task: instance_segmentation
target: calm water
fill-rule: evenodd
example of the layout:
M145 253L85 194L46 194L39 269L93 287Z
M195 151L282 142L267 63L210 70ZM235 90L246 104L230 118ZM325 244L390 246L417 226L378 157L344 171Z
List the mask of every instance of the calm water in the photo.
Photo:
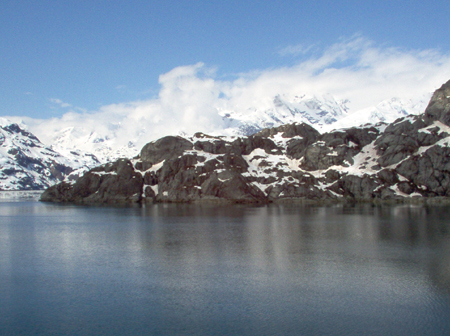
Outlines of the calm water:
M356 206L309 207L285 206L254 207L244 206L155 205L141 208L85 207L52 205L35 202L0 202L0 335L344 335L450 335L450 207L393 206L389 207Z

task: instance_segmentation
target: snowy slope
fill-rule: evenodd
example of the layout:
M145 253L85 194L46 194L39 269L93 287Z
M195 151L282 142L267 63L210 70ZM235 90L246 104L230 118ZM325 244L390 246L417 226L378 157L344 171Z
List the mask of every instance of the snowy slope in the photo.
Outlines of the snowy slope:
M102 162L106 162L114 160L121 157L134 157L139 153L139 149L130 141L125 144L121 144L115 137L113 132L106 134L100 134L92 130L80 127L68 127L56 132L53 137L51 144L52 149L66 156L70 156L73 151L77 151L87 153L92 153Z
M4 118L0 118L0 190L25 190L42 189L68 178L75 177L100 163L94 155L80 151L71 151L65 156L55 151L51 147L43 145L35 135L27 131L25 126L12 123Z
M375 106L367 108L351 113L335 122L327 125L317 130L322 131L328 131L335 129L345 128L367 124L375 124L380 122L391 123L400 118L410 115L418 115L424 112L433 93L428 93L415 99L407 99L393 98L381 102Z
M294 96L282 95L278 95L273 98L272 107L264 110L253 109L244 113L233 110L220 112L224 121L224 127L228 133L239 135L249 135L259 131L265 128L276 127L282 125L296 122L310 124L319 130L325 125L330 125L347 116L349 111L347 99L340 101L329 95L318 96L314 95L303 94Z

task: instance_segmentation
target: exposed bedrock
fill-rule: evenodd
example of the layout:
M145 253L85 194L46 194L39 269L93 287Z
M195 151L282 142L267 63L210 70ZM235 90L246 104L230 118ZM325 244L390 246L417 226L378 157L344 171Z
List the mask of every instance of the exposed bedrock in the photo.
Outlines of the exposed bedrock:
M433 96L424 114L402 118L389 125L384 124L356 127L321 134L307 124L292 124L263 130L249 137L221 137L197 133L191 137L167 136L143 146L139 156L131 160L123 159L90 170L75 183L62 183L49 188L42 196L41 201L86 203L174 202L218 201L250 203L260 203L290 200L336 201L417 200L435 197L450 197L450 101L450 83L445 83Z
M64 183L58 184L47 189L41 196L42 201L64 202L85 203L124 203L137 202L141 201L142 197L143 180L141 174L135 171L130 160L125 159L121 159L113 163L109 163L103 166L97 167L84 174L75 184Z

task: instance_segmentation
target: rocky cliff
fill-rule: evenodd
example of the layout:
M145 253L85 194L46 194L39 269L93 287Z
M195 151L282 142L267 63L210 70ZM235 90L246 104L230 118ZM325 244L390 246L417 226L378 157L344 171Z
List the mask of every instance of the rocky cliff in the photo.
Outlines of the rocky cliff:
M87 203L148 202L187 202L209 200L236 202L268 202L297 199L323 201L354 200L358 201L418 199L450 196L450 80L435 92L423 115L403 117L390 124L380 124L337 130L322 134L307 124L291 124L263 130L253 135L245 137L213 137L199 132L192 137L167 136L144 146L139 156L131 160L123 159L97 167L84 174L76 183L61 183L46 190L41 197L41 201Z

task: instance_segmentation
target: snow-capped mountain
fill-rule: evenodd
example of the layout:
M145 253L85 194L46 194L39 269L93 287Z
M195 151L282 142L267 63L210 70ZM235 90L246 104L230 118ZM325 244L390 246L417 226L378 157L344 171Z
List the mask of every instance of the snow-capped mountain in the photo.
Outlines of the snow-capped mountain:
M49 188L42 194L41 200L51 202L68 202L84 204L97 203L208 202L247 203L292 202L346 202L350 201L379 202L448 202L450 195L450 80L435 92L425 112L418 116L409 115L388 124L367 125L321 133L306 123L294 123L266 129L251 136L235 137L210 136L200 132L191 137L167 136L149 143L143 147L139 156L131 160L122 159L99 166L89 171L72 184L64 182Z
M217 113L221 118L221 124L215 125L215 128L207 130L201 129L195 130L215 135L247 136L268 128L293 123L306 123L323 132L333 129L356 126L363 124L383 122L389 123L406 115L416 115L423 112L430 97L431 93L412 101L398 98L384 101L375 106L357 111L350 110L351 101L345 99L339 100L330 95L321 95L301 94L292 96L285 94L276 95L271 101L262 108L254 108L243 110L238 107L217 109ZM112 161L121 157L134 157L145 144L165 134L191 135L182 131L182 123L175 123L165 127L153 122L151 118L143 116L139 122L133 123L125 119L116 121L109 126L94 129L87 126L66 127L54 130L51 136L47 138L53 149L65 155L76 149L93 154L102 162Z
M181 131L182 123L172 124L166 129L162 129L161 125L153 122L150 117L144 117L136 123L129 120L118 120L106 122L99 128L97 124L87 122L82 127L81 125L57 128L53 124L50 128L45 121L40 121L30 127L38 137L46 139L46 143L55 151L65 156L70 156L72 151L79 151L95 155L101 163L115 160L121 157L126 157L130 158L136 156L145 144L165 134L191 135ZM217 118L223 122L212 129L208 130L208 134L240 136L251 135L265 128L274 127L294 122L310 124L319 130L326 125L330 125L349 115L348 100L337 100L331 95L304 95L290 96L281 94L274 97L266 108L241 111L238 107L231 109L217 109ZM206 131L200 128L195 131Z
M45 120L31 122L28 128L23 122L14 124L5 119L0 119L0 190L42 189L60 180L73 177L102 163L110 162L120 158L131 158L136 156L145 144L160 137L171 134L190 135L182 132L182 123L166 124L165 128L143 113L138 122L124 114L118 119L105 121L103 125L93 122L72 125L66 122L60 127L53 119L51 127ZM394 98L382 102L375 106L356 111L350 110L351 102L344 99L339 100L330 95L319 95L303 94L295 95L279 94L258 108L242 110L238 106L216 109L221 124L215 124L215 128L207 131L212 135L248 136L267 128L296 123L305 123L311 125L320 132L327 132L333 129L346 128L363 124L383 122L390 123L400 117L419 114L424 111L431 95L427 94L414 100ZM38 138L45 139L43 144Z
M43 144L39 140L35 135L27 131L25 126L12 123L6 119L0 118L0 190L28 190L43 189L65 179L75 178L87 170L100 163L94 155L78 150L73 150L69 152L65 156L55 151L50 147Z
M304 94L294 96L282 95L278 95L273 98L272 107L264 110L253 109L244 113L233 110L220 112L224 121L224 128L237 135L249 135L257 132L265 128L275 127L281 125L295 122L300 123L304 122L311 125L319 130L324 126L333 124L339 120L346 117L349 113L348 100L336 100L332 95L313 95Z
M70 156L70 153L77 150L95 155L98 160L102 162L107 162L122 157L132 157L138 154L139 150L130 140L127 144L122 145L113 134L115 133L105 134L100 134L92 130L80 127L69 127L63 129L55 134L51 145L52 149L60 153L65 156Z
M391 123L400 118L410 115L417 115L424 112L430 100L432 93L428 93L414 99L409 99L393 98L381 102L375 106L366 108L347 115L333 123L326 125L319 129L319 131L328 131L335 129L345 128L367 124L375 124L380 122Z

